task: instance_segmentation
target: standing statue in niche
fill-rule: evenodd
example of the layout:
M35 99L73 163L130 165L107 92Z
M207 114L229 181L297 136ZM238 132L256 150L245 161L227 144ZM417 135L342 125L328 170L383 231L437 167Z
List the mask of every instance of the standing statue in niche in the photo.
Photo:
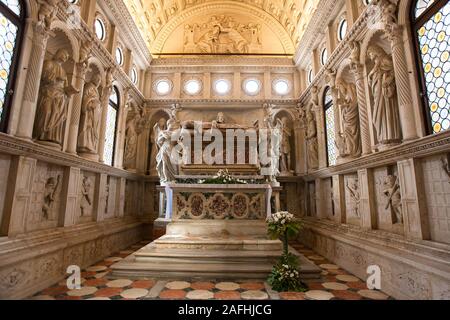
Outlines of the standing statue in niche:
M385 210L388 210L390 206L393 213L393 217L394 223L402 224L403 222L402 206L401 201L401 197L400 188L397 177L393 175L389 175L385 177L383 184L383 193L387 199Z
M158 122L153 126L153 128L151 136L152 149L151 150L151 165L152 169L156 169L156 158L159 150L159 146L157 142L160 132L161 132L167 129L167 120L164 118L160 118Z
M89 211L92 205L92 201L90 193L92 185L91 179L87 176L83 176L82 184L81 189L81 202L80 206L81 212L81 217L85 216Z
M315 117L313 111L309 110L306 113L306 129L307 127L306 134L307 145L308 169L314 169L318 168L318 146L317 131L317 127Z
M156 157L156 167L161 183L166 183L175 181L176 177L178 173L178 165L175 161L173 154L173 150L177 143L177 141L173 141L172 137L176 130L179 129L179 123L170 118L167 124L167 130L161 131L160 132L157 139L157 143L159 147L159 151Z
M340 157L356 157L360 156L361 152L359 115L357 99L355 87L341 78L336 80L336 87L338 96L337 103L340 109L341 119L341 131L336 140L339 151Z
M43 219L48 220L54 203L56 194L60 181L60 175L58 175L56 179L53 177L48 178L45 184L44 197L44 202L42 207Z
M65 71L62 65L69 60L69 54L67 50L63 49L59 49L52 58L45 61L43 66L36 117L35 130L35 137L40 141L47 142L56 145L61 146L63 141L64 125L67 118L67 103L70 96L77 92L72 86L68 85L68 79Z
M292 173L291 170L291 148L290 139L292 134L288 124L289 120L286 116L281 119L281 132L280 164L280 168L281 174L288 174Z
M134 160L135 160L137 149L137 142L138 138L137 127L138 121L140 120L140 116L139 112L133 110L129 112L132 114L128 118L126 124L125 136L124 159L124 167L127 169L135 169L136 164Z
M371 45L368 49L368 56L374 65L368 76L368 80L373 98L373 122L376 131L378 142L382 144L387 144L399 142L401 138L401 130L398 109L398 105L396 91L396 87L393 62L390 56L379 45Z
M101 76L96 72L92 77L91 81L86 84L84 88L80 122L80 130L78 138L78 152L96 154L98 150L100 120L101 114L101 101L99 91L99 87L101 83Z

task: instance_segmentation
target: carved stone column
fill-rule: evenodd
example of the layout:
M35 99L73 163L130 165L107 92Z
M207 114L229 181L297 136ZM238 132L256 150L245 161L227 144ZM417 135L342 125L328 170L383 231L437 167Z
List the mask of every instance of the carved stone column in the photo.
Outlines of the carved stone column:
M400 185L401 201L401 208L403 216L406 237L411 239L424 240L428 240L430 237L427 213L422 168L418 159L409 159L398 162L398 177Z
M99 132L99 140L98 147L99 161L103 163L104 161L104 147L105 143L106 127L107 116L109 99L111 93L112 87L110 87L112 86L106 87L102 95L102 109Z
M361 227L368 230L376 228L377 220L375 202L375 192L374 187L375 183L372 169L362 169L358 171L358 179L359 183L360 199L359 210L361 218Z
M333 197L332 201L334 202L334 208L335 218L334 220L339 223L346 223L346 213L345 194L345 190L344 175L336 175L332 177L333 186L332 184L333 193Z
M403 139L406 140L411 140L417 138L417 133L414 114L413 104L411 95L412 95L407 64L404 49L403 41L402 37L403 33L403 27L396 25L389 27L388 36L391 42L393 65L394 63L395 76L399 102L399 108Z
M365 87L364 78L363 66L359 64L352 66L352 71L355 77L355 81L357 93L358 106L359 114L361 137L362 151L362 155L366 155L372 152L371 148L371 144L369 124L368 108L367 104Z
M116 200L116 204L115 208L116 208L115 216L120 217L124 217L125 197L126 179L121 177L118 181L117 185Z
M34 176L35 176L37 160L36 159L20 156L12 158L9 175L9 182L5 198L5 202L0 234L11 237L25 232L26 218L29 212L32 201L32 192Z
M27 139L32 139L33 127L35 116L41 76L47 42L50 35L50 30L41 23L37 22L32 22L33 34L31 52L27 69L27 74L25 83L23 99L18 126L16 136Z
M79 205L78 196L79 198L79 186L81 175L79 168L71 167L67 167L65 170L63 182L61 196L62 194L61 214L59 220L59 226L65 227L70 226L75 224L75 219L77 212L77 205Z
M83 93L85 82L85 78L87 70L87 65L84 63L76 63L76 73L75 86L79 92L73 96L72 109L69 125L69 131L66 152L73 154L77 154L77 141L79 128L79 124L81 112L81 108Z
M96 179L97 187L96 185L95 192L98 194L95 196L94 207L94 221L95 221L99 222L104 220L106 206L107 190L106 191L107 185L107 174L100 174L98 179Z
M297 160L295 164L295 172L298 176L299 175L307 173L307 160L306 156L307 152L306 143L306 139L305 128L299 124L296 124L295 128L294 126L295 146L296 146L295 151L296 151L295 158Z
M316 217L319 219L326 219L326 214L324 210L323 195L323 181L319 178L315 180L316 204Z

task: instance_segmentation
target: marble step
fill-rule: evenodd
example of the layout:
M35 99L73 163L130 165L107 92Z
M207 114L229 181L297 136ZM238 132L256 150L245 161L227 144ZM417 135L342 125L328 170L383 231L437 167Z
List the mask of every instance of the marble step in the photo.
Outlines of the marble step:
M174 249L166 249L162 250L151 244L134 253L121 261L111 266L112 271L111 275L113 278L126 277L131 277L135 278L142 277L173 278L187 278L224 279L231 278L254 279L265 279L269 274L273 265L281 254L281 250L269 251L222 250ZM310 261L303 256L292 249L293 253L298 255L300 260L300 269L301 277L305 279L319 278L321 270Z
M247 251L251 250L264 251L281 251L282 247L282 243L278 240L257 239L253 238L243 239L230 239L225 238L221 239L205 238L175 237L166 235L156 240L152 244L159 249L191 249L214 250L242 250Z

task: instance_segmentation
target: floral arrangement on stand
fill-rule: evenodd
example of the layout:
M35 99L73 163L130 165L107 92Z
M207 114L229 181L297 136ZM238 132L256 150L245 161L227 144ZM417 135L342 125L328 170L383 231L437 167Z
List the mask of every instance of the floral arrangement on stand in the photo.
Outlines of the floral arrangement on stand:
M234 177L227 171L229 170L219 170L217 174L214 177L201 180L197 183L204 184L247 184L247 182L243 180Z
M295 219L293 214L284 211L282 212L277 212L267 219L268 229L269 236L273 239L281 239L283 243L283 254L273 268L268 280L268 282L274 290L281 292L294 291L301 292L306 291L306 287L303 283L300 278L298 257L296 255L289 253L289 239L295 238L298 234L301 228L301 222Z

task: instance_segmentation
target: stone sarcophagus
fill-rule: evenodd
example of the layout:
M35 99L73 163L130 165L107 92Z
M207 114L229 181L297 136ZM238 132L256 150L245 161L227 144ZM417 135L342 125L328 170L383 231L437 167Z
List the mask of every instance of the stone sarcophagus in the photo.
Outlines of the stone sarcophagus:
M270 209L269 200L271 196L271 186L267 184L244 184L240 185L232 184L228 185L194 184L168 184L167 188L172 197L171 201L172 213L171 217L173 221L182 219L195 220L265 220L270 213Z

